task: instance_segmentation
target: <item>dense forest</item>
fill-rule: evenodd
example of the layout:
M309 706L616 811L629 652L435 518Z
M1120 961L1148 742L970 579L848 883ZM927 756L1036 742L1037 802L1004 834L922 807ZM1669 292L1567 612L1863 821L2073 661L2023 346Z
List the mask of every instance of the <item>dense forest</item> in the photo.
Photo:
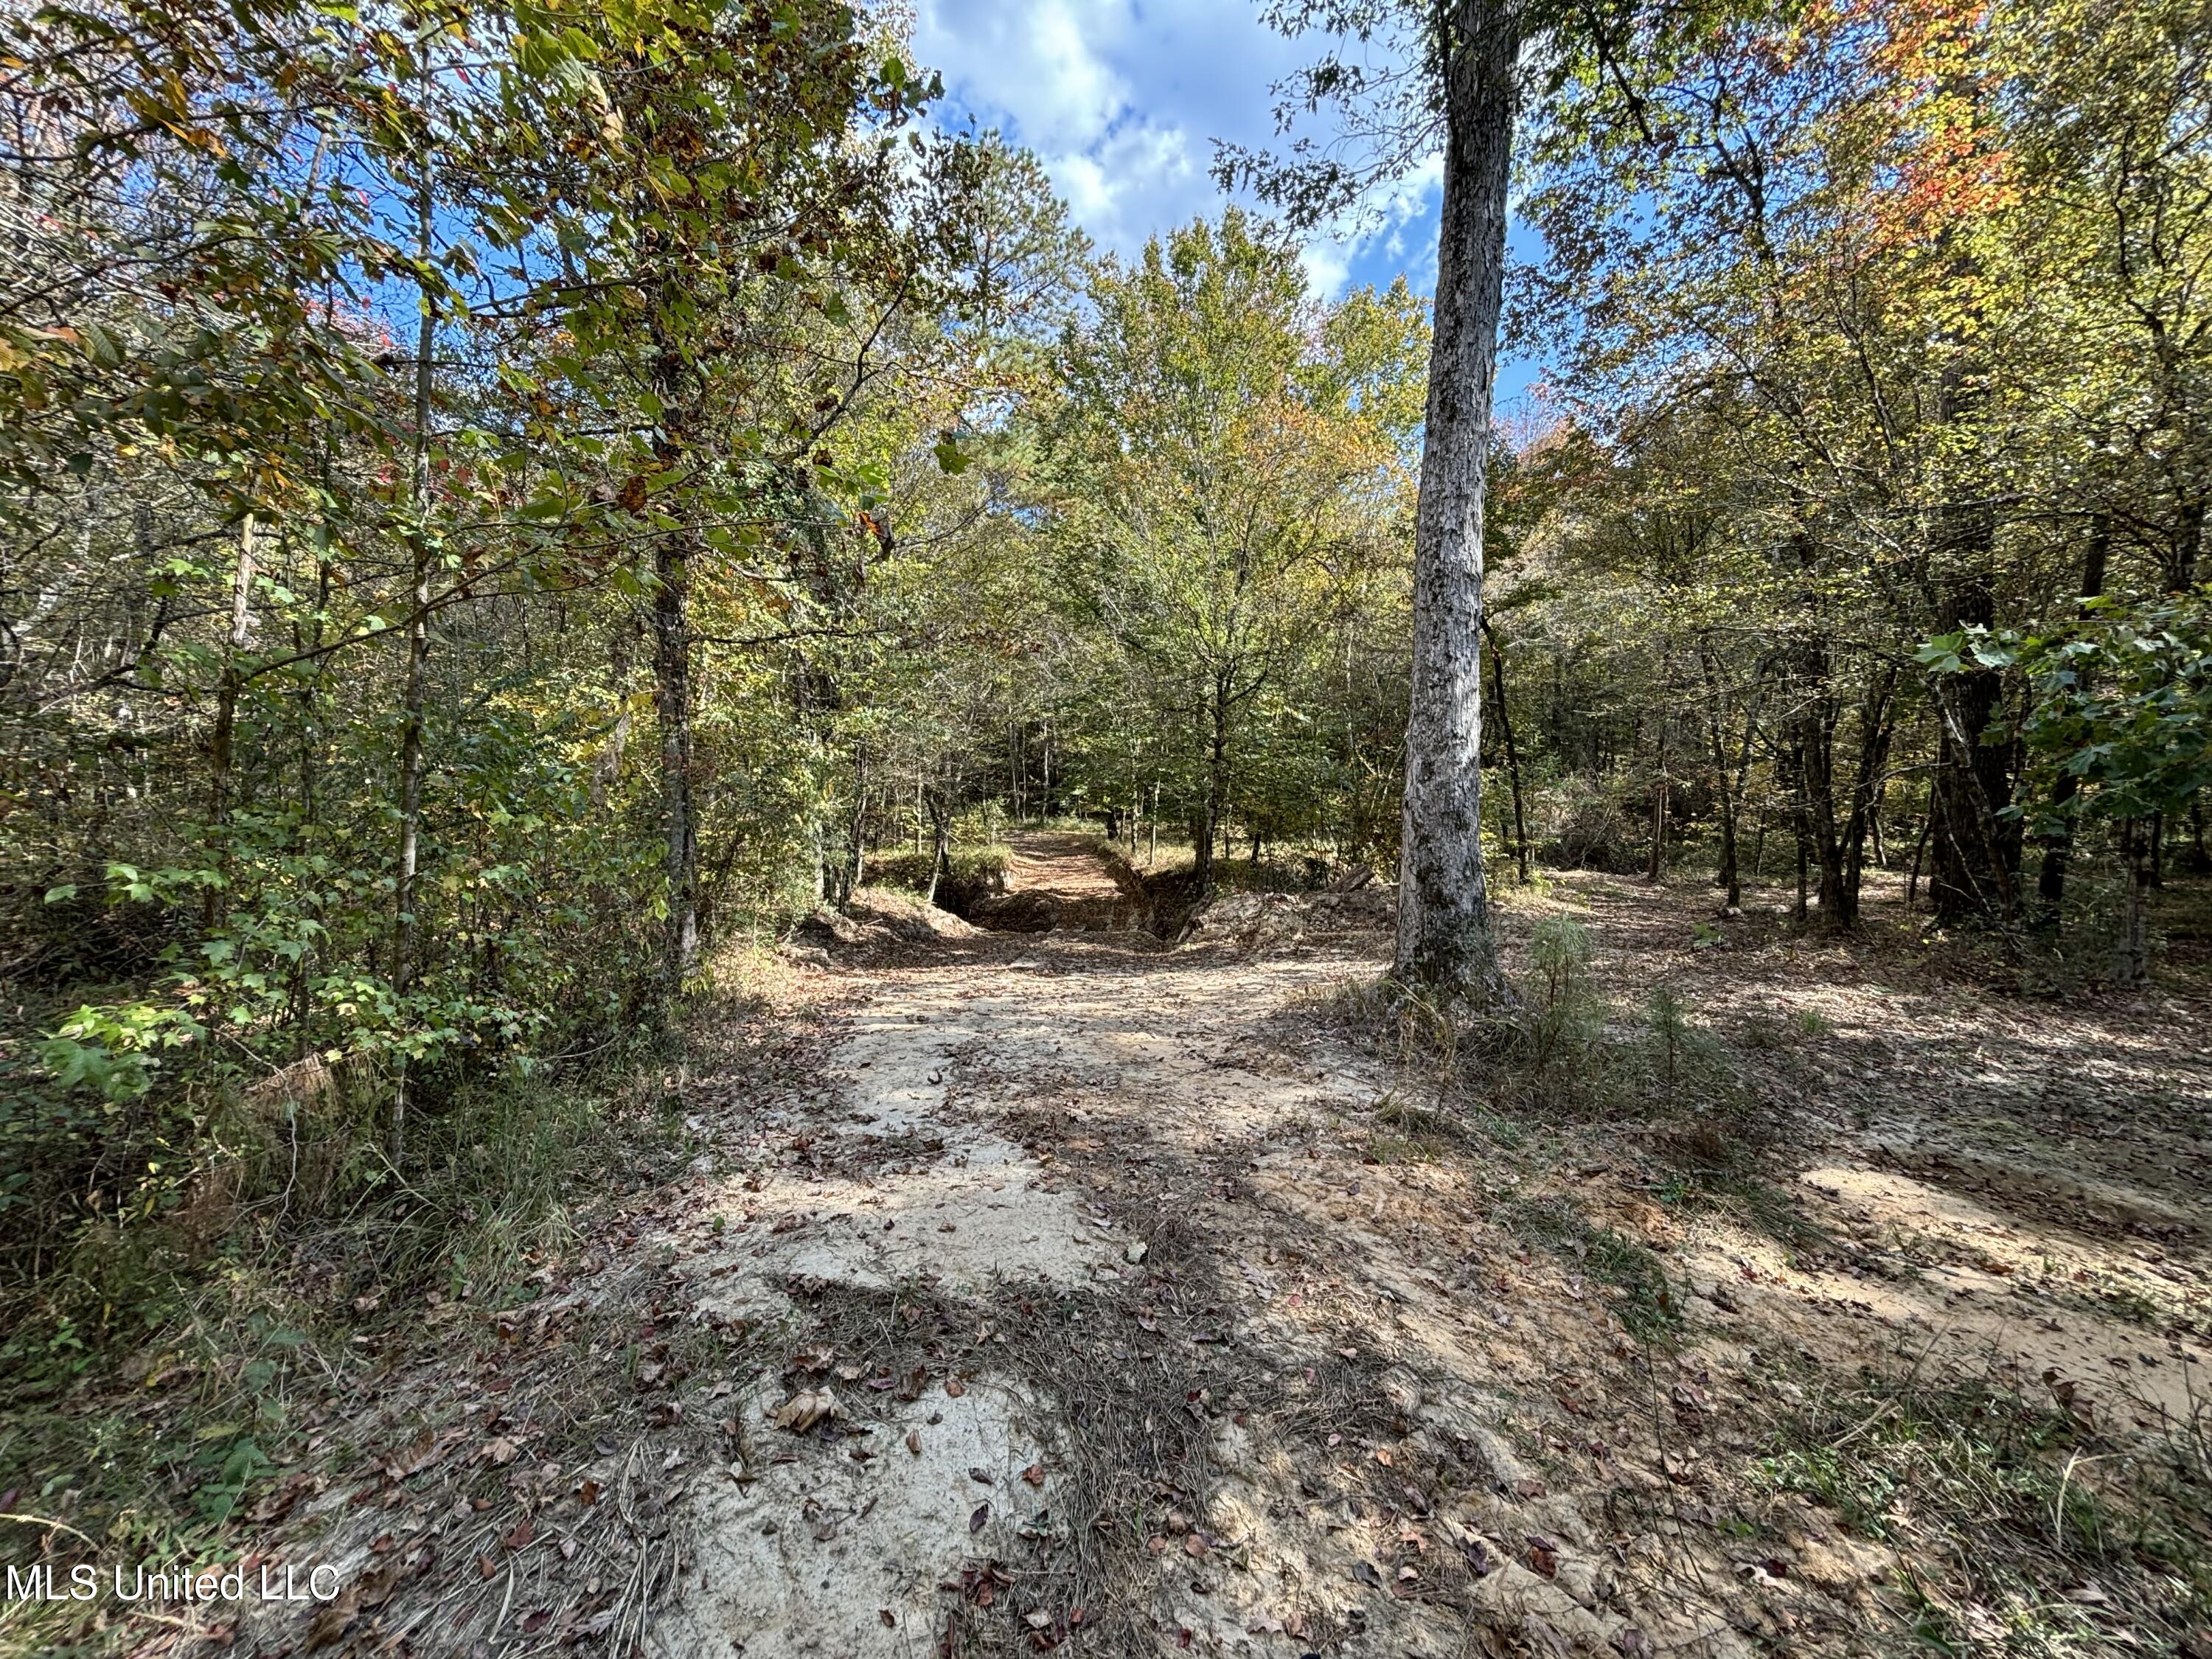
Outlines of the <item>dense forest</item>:
M1127 255L1098 251L1022 147L953 119L900 14L816 0L94 2L0 18L0 1358L19 1403L0 1436L9 1547L240 1548L301 1420L270 1381L410 1299L495 1298L570 1248L580 1176L647 1183L701 1135L684 1083L738 978L849 939L887 887L988 925L1041 834L1082 835L1163 950L1279 896L1400 894L1395 985L1465 1055L1534 1065L1583 934L1540 928L1529 982L1510 918L1600 877L1686 897L1699 949L1764 915L1792 950L1905 949L1918 966L2062 1006L2128 1007L2197 983L2212 749L2212 9L2194 0L1788 0L1777 5L1281 3L1268 20L1316 53L1281 98L1284 146L1218 155L1224 205ZM1449 149L1438 291L1316 287L1303 239ZM168 1450L90 1455L104 1391L171 1371L198 1353L204 1412ZM2203 1565L2146 1650L2205 1653ZM1547 365L1532 391L1491 410L1499 351ZM1030 1633L1146 1652L1075 1613ZM1502 259L1507 203L1541 255Z

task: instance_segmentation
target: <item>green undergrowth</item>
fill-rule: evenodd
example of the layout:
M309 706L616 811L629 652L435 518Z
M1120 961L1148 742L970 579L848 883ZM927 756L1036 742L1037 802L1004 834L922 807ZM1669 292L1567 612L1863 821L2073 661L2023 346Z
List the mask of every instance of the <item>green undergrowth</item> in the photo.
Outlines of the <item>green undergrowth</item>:
M1306 1006L1399 1072L1398 1112L1424 1112L1428 1133L1477 1133L1512 1150L1534 1135L1583 1127L1630 1126L1658 1159L1686 1182L1718 1188L1753 1170L1772 1131L1753 1085L1729 1045L1680 992L1662 984L1634 1003L1607 995L1592 974L1590 937L1574 919L1553 914L1536 921L1515 985L1515 1005L1471 1022L1384 978L1343 981L1309 999Z
M95 1220L40 1268L0 1286L0 1545L11 1562L225 1559L264 1521L275 1480L381 1360L411 1340L429 1310L474 1324L527 1302L574 1238L579 1218L605 1194L663 1179L690 1151L682 1109L682 1040L660 1035L555 1077L516 1074L469 1081L410 1111L404 1162L388 1156L389 1078L371 1073L307 1067L288 1089L234 1095L210 1112L219 1131L161 1208ZM0 1654L59 1651L52 1617L12 1606L0 1610ZM709 1006L719 1018L743 1014L757 964L727 963Z
M2176 1650L2172 1645L2201 1626L2212 1604L2212 1472L2201 1421L2160 1438L2126 1440L2105 1433L2086 1411L2074 1413L1984 1383L1937 1384L1911 1375L1824 1389L1778 1419L1753 1474L1766 1491L1809 1498L1850 1533L1895 1551L1900 1605L1917 1643L1930 1651L2044 1656Z

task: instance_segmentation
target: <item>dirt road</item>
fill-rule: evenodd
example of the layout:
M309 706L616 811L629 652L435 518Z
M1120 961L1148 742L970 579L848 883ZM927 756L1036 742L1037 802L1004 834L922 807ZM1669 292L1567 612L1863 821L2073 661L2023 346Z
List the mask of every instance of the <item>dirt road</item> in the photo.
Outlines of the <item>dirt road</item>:
M644 1426L552 1470L532 1501L538 1530L487 1554L471 1642L444 1647L416 1614L412 1650L530 1650L530 1631L673 1655L922 1656L988 1652L1413 1655L1878 1652L1914 1613L1898 1591L1911 1534L1860 1523L1790 1448L1881 1437L1850 1387L1881 1376L2039 1391L2086 1424L2170 1432L2202 1394L2203 1217L2182 1197L2054 1153L2046 1180L2024 1141L1997 1174L1971 1134L1940 1133L1930 1012L1842 993L1881 968L1811 963L1747 937L1735 963L1697 954L1686 908L1599 882L1531 902L1513 924L1571 910L1642 972L1670 961L1717 1020L1779 1023L1761 1097L1802 1103L1802 1143L1778 1154L1778 1188L1694 1202L1653 1139L1633 1124L1479 1125L1431 1110L1434 1057L1407 1056L1353 1015L1386 946L1373 914L1308 900L1248 901L1180 951L1126 931L988 933L948 923L873 934L805 975L827 1009L817 1041L771 1066L755 1052L684 1083L697 1152L689 1178L635 1213L516 1338L518 1346L616 1296L617 1260L653 1277L629 1372ZM1083 903L1114 885L1073 837L1024 842L1016 884ZM1942 1003L1976 1077L2023 1061L1965 994ZM2096 1063L2201 1106L2202 1074L2142 1045ZM543 1551L599 1538L588 1591ZM2202 1149L2203 1119L2175 1108L2170 1133ZM623 1531L590 1531L619 1492Z
M1380 968L1379 932L1300 929L1291 904L1206 950L1166 952L1142 935L981 936L849 975L848 1008L816 1097L742 1128L721 1156L759 1164L702 1206L750 1219L718 1244L688 1233L685 1274L702 1304L829 1359L828 1369L763 1370L735 1398L750 1477L707 1498L699 1522L699 1586L659 1626L672 1650L918 1654L995 1633L1099 1650L1456 1655L1495 1641L1591 1652L1741 1652L1749 1639L1844 1633L1869 1618L1894 1560L1806 1509L1771 1505L1749 1549L1733 1547L1700 1488L1735 1499L1765 1399L1803 1387L1806 1354L1824 1364L2056 1367L2121 1408L2188 1413L2185 1360L2137 1362L2145 1338L2116 1322L1971 1305L2052 1239L1962 1194L1847 1154L1808 1161L1802 1229L1952 1234L1977 1258L1885 1277L1843 1251L1806 1250L1721 1220L1683 1227L1649 1200L1659 1182L1634 1146L1574 1138L1519 1158L1421 1132L1422 1078L1353 1046L1332 1027L1332 993ZM1662 1344L1632 1336L1637 1277L1589 1271L1590 1248L1629 1237L1697 1312ZM1112 892L1080 842L1035 840L1016 856L1015 885L1077 901ZM786 1400L817 1384L837 1399L836 1425L801 1437L771 1426Z

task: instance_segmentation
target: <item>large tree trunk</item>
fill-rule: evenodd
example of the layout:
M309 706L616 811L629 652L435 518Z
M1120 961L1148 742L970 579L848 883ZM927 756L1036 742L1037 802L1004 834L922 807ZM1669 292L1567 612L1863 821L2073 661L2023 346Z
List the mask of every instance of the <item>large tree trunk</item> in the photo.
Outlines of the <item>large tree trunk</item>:
M1946 921L2008 918L2014 908L2013 855L1999 815L2010 799L2010 778L2006 750L1981 740L2002 697L2002 676L1998 670L1978 668L1940 677L1934 688L1938 727L1938 755L1932 790L1934 829L1930 895L1938 917Z
M1835 692L1834 667L1825 642L1814 639L1800 647L1799 659L1805 679L1796 726L1801 818L1807 847L1801 854L1801 872L1808 857L1817 867L1821 931L1833 935L1851 933L1858 927L1861 879L1868 818L1886 757L1893 674L1881 670L1872 676L1858 712L1858 751L1847 809L1839 805L1837 747L1842 710Z
M1449 13L1443 57L1447 125L1433 334L1415 539L1413 654L1395 976L1408 985L1481 1006L1509 1001L1490 925L1480 843L1480 647L1483 523L1522 19L1516 5L1461 0Z

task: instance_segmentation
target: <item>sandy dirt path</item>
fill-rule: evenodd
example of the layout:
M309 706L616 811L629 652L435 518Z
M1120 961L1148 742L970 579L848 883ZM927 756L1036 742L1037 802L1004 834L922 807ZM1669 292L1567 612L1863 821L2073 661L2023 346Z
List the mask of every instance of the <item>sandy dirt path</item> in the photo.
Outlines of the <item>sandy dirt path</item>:
M1695 901L1597 880L1568 884L1509 919L1518 936L1547 913L1580 916L1625 997L1664 973L1748 1036L1783 1029L1759 1062L1762 1109L1797 1125L1757 1204L1691 1203L1649 1123L1485 1124L1435 1107L1434 1055L1397 1048L1358 1007L1387 950L1377 897L1232 900L1179 950L1098 921L1115 884L1081 836L1036 837L1017 848L1013 884L1092 925L994 933L890 908L804 955L817 1022L671 1082L696 1154L683 1180L640 1192L482 1349L386 1386L374 1507L302 1504L331 1555L376 1591L340 1630L361 1650L526 1653L584 1641L621 1654L924 1659L1002 1653L1411 1656L1881 1653L1911 1624L1906 1532L1881 1543L1772 1458L1794 1436L1861 1440L1883 1423L1849 1389L1875 1376L2040 1392L2087 1424L2171 1432L2203 1397L2203 1218L2179 1164L2164 1184L2061 1140L1993 1152L1991 1091L2027 1089L2094 1148L2097 1117L2058 1100L2075 1056L2008 1043L2011 1013L1869 962L1746 934L1733 961L1706 951ZM2191 1157L2203 1148L2203 1080L2175 1045L2117 1044L2075 1014L2094 1096L2117 1079L2167 1107L2149 1126ZM550 1416L556 1349L576 1376L617 1365L622 1397L564 1441ZM298 1644L272 1623L248 1650Z
M1484 1224L1482 1169L1382 1164L1369 1146L1405 1079L1316 1030L1334 988L1377 970L1381 939L1365 931L1168 953L1145 935L984 936L848 970L846 1013L812 1097L729 1128L716 1157L737 1167L677 1237L691 1296L793 1363L762 1370L732 1396L736 1473L696 1500L696 1573L656 1630L669 1652L901 1655L1071 1643L1079 1650L1450 1655L1481 1651L1489 1630L1589 1652L1741 1650L1723 1597L1684 1592L1685 1573L1729 1587L1729 1564L1653 1530L1615 1539L1534 1470L1543 1432L1518 1400L1568 1357L1540 1332L1544 1299L1580 1312L1573 1363L1617 1370L1614 1386L1645 1395L1645 1365L1579 1282ZM1035 838L1017 849L1013 887L1078 901L1114 890L1079 837ZM775 1425L796 1399L835 1413L804 1435Z

